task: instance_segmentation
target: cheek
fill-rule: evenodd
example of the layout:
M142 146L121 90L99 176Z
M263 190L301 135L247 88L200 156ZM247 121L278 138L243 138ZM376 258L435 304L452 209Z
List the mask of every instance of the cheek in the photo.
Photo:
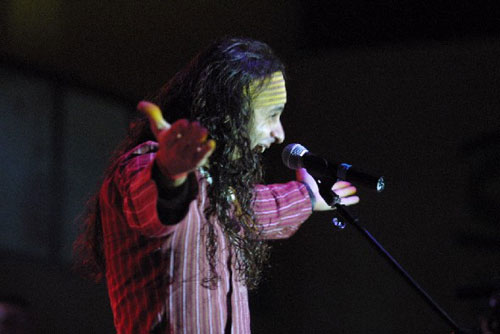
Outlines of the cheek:
M259 122L261 123L257 124L254 130L255 130L256 137L261 138L266 137L266 133L268 132L269 128L269 124L265 122Z
M250 130L249 137L250 135L251 143L252 145L256 145L261 139L265 138L265 133L264 128L265 130L265 125L261 122L262 123L257 123L252 126Z

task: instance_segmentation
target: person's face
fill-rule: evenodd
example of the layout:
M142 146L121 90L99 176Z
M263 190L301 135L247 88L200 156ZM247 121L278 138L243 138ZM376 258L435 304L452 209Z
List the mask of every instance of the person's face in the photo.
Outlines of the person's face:
M282 143L284 140L284 131L280 119L287 100L286 95L285 81L281 72L275 72L270 79L265 82L263 87L259 94L253 98L252 103L253 113L250 125L250 131L251 149L262 153L274 143Z

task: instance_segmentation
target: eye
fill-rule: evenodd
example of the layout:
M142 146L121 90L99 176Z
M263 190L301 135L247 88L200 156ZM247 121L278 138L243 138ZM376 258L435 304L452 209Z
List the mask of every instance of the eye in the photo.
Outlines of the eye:
M275 120L279 120L280 117L283 111L283 107L281 106L277 106L279 107L275 107L269 110L268 111L268 117L269 119L274 121Z
M270 118L279 118L281 115L281 111L274 111L270 113Z

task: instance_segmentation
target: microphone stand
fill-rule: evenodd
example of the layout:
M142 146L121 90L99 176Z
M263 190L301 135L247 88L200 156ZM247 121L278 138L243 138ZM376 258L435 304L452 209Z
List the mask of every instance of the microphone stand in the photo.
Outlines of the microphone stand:
M479 331L468 329L460 328L458 324L452 319L442 307L437 304L433 299L420 285L396 260L371 234L368 230L361 225L358 217L351 212L346 206L340 204L340 198L331 189L335 181L328 178L315 178L318 185L320 194L331 207L335 208L340 217L348 223L354 226L375 248L407 282L425 301L453 330L453 334L468 334L479 333ZM346 228L344 223L334 218L334 224L340 229Z

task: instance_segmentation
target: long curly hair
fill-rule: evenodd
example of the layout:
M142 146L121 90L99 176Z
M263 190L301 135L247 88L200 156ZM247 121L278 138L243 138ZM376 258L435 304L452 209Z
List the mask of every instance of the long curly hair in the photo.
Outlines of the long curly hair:
M204 282L207 287L214 288L221 277L216 270L218 242L214 224L219 224L237 257L236 268L240 279L244 281L249 289L256 288L261 278L263 269L269 257L269 245L259 238L260 230L254 219L253 202L255 185L263 181L263 171L260 154L251 149L249 125L252 117L250 83L270 77L275 71L281 71L284 75L284 66L268 45L251 39L237 38L224 38L216 41L198 55L182 70L177 73L151 100L161 108L167 121L171 123L178 119L185 118L198 121L208 129L211 138L216 141L217 146L211 157L208 169L213 181L208 187L209 204L204 213L208 222L205 227L207 256L211 272ZM75 244L80 263L95 273L94 278L102 277L105 267L102 246L102 236L97 195L89 203L84 232ZM115 161L126 151L147 140L154 140L147 119L141 118L132 124L130 133L114 154ZM229 199L231 193L237 196L235 202ZM114 164L112 163L106 174L112 173ZM235 205L239 210L234 211Z

